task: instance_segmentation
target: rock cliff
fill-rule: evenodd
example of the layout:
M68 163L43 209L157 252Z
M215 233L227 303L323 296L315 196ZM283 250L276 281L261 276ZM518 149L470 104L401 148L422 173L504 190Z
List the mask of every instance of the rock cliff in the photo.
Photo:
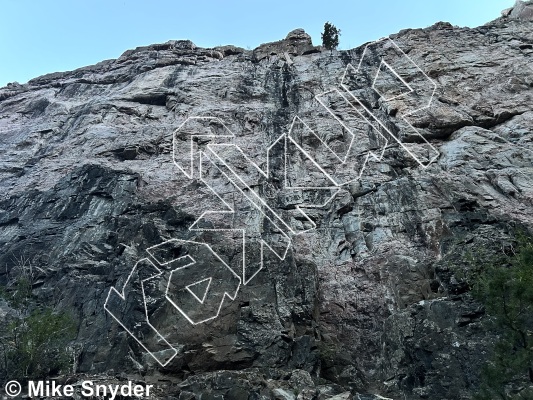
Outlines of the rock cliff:
M283 261L272 257L249 283L241 286L234 301L226 300L217 318L195 325L174 309L154 306L153 320L178 352L171 362L161 367L103 308L111 287L123 288L135 263L147 255L146 249L172 239L207 241L217 233L189 229L204 211L221 209L221 199L199 178L188 179L173 163L173 132L192 116L218 117L235 136L234 142L257 164L265 167L267 149L292 127L296 116L336 151L344 151L346 132L314 96L340 87L348 65L358 66L366 46L346 51L319 51L301 29L290 33L286 39L249 51L231 46L203 49L188 41L175 41L129 50L119 58L69 72L44 75L21 85L14 83L0 90L0 284L6 287L25 269L30 268L36 302L74 313L77 323L77 336L73 344L75 377L130 378L156 384L160 398L199 399L324 399L328 398L467 399L476 387L492 336L482 328L483 309L473 300L457 272L465 267L464 256L478 248L499 249L511 240L515 228L533 229L533 34L531 5L521 3L498 19L478 28L459 28L443 22L425 29L407 29L390 37L436 87L428 107L409 114L377 92L364 94L363 105L383 122L389 134L374 134L369 146L376 150L379 135L387 142L380 157L369 158L359 178L339 187L339 192L323 207L305 209L314 228L293 237L291 247ZM275 208L291 224L304 226L307 220L294 215L297 206L304 203L302 196L275 201ZM127 326L141 320L143 311L133 298L139 287L120 314ZM239 221L261 234L266 221L245 208ZM238 191L215 175L212 186L226 200ZM408 149L419 155L434 148L438 156L431 162L419 164ZM15 313L4 300L0 302L0 318L6 321ZM251 172L248 183L252 190L264 190L261 179ZM339 177L356 175L360 159L356 158ZM235 248L221 246L217 249L227 261L236 255ZM291 175L296 181L308 166L304 159ZM237 160L235 165L245 174L247 164ZM406 132L406 120L420 135ZM328 162L326 151L313 153ZM340 170L331 161L327 172Z

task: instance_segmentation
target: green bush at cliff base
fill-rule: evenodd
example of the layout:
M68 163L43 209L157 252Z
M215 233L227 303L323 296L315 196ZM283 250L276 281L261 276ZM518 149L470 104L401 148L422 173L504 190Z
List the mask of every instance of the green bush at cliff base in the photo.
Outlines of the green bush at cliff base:
M472 293L476 299L482 302L489 317L488 322L490 329L498 334L498 339L493 348L491 357L481 372L481 381L480 390L473 399L533 399L533 390L529 387L533 382L533 239L522 234L518 237L516 250L510 255L500 257L494 262L484 268L475 281Z
M49 377L67 369L69 362L69 354L67 346L74 336L76 331L76 325L73 318L64 313L55 313L51 307L32 308L32 295L31 284L27 277L20 277L13 286L13 290L9 291L3 290L0 294L18 315L12 319L0 340L0 379L10 380L14 379L22 381Z

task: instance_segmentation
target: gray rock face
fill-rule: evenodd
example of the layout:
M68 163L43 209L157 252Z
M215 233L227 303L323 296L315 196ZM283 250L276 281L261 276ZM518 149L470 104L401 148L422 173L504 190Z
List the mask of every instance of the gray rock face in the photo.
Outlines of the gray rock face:
M533 21L533 1L525 1L517 0L513 8L509 10L508 17L529 21Z
M276 56L274 55L282 56L286 53L293 56L311 54L320 52L320 47L313 46L311 37L302 29L295 29L289 33L285 39L280 41L263 44L253 50L253 55L256 61L260 61L271 56Z
M284 261L271 259L249 284L241 287L235 301L226 301L217 319L193 326L183 315L153 299L153 321L179 354L163 368L103 310L110 287L123 287L135 263L147 255L147 249L169 239L214 240L216 233L192 231L190 226L204 211L221 209L220 199L198 178L189 179L172 163L173 133L189 116L218 116L235 135L234 141L258 166L266 165L266 149L290 128L296 115L332 148L343 151L346 133L314 97L331 89L338 89L347 64L357 66L365 47L334 53L318 51L303 30L292 31L286 39L248 51L231 46L202 50L189 41L174 41L127 51L119 58L69 72L44 75L24 85L12 84L0 90L0 283L7 286L20 272L22 258L31 264L35 301L73 312L78 322L75 369L79 377L118 373L157 384L160 398L301 399L353 398L466 399L476 386L491 336L482 328L483 310L473 301L457 272L469 251L482 247L497 250L512 236L513 228L533 226L533 28L524 10L516 19L516 7L509 16L475 29L457 28L443 22L426 29L404 30L391 38L437 85L430 107L405 117L423 136L405 130L401 104L364 91L366 106L419 155L428 149L425 139L440 155L425 169L403 148L390 139L380 161L369 159L360 179L344 186L326 207L305 209L317 228L296 236ZM144 313L140 286L134 286L121 312L124 323L133 326ZM303 196L276 199L276 208L291 226L306 227L295 207L303 203ZM266 221L243 208L241 219L252 229L262 231ZM230 197L237 191L215 176L214 190ZM229 263L236 255L234 246L220 246L220 255ZM358 145L380 146L377 135L370 132ZM249 185L260 193L262 181L252 174ZM0 319L13 314L6 303L0 303ZM314 155L327 164L330 154L318 149ZM165 351L160 340L146 338L156 350ZM359 165L357 159L345 168L348 174ZM392 81L382 81L380 90L389 90ZM246 170L246 163L236 159L237 169Z

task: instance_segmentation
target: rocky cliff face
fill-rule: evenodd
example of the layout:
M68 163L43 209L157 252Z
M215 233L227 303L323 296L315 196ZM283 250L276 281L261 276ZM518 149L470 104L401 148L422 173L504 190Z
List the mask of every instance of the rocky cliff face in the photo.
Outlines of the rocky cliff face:
M127 51L121 57L70 72L51 74L0 89L0 283L6 287L29 265L37 301L75 314L78 323L74 362L76 376L126 376L156 384L160 398L293 399L357 398L466 399L475 387L492 338L482 327L483 309L471 298L457 271L466 268L465 257L479 247L496 251L510 241L516 228L533 228L533 26L526 6L474 30L440 23L426 29L408 29L390 37L436 87L429 107L410 113L402 109L401 98L382 96L363 81L360 104L348 96L354 109L330 99L329 109L339 110L343 126L314 97L332 89L357 92L342 79L348 65L358 66L365 47L331 53L314 47L304 31L294 31L284 40L249 51L231 46L202 50L189 41L173 41ZM222 209L221 198L233 202L237 220L259 236L277 231L243 204L246 199L210 164L211 186L197 176L189 180L173 162L173 132L191 116L219 117L235 135L233 142L261 167L266 165L268 147L293 128L295 115L321 138L302 134L296 139L327 167L319 172L303 156L289 177L315 187L325 172L346 183L326 206L306 209L308 219L297 216L295 207L309 199L299 192L289 199L275 198L273 209L291 225L309 231L291 237L291 247L283 261L273 256L247 285L241 285L234 301L226 300L217 318L194 325L179 312L154 299L151 321L178 353L167 365L161 366L103 308L111 287L122 288L137 261L147 256L147 249L172 239L214 243L220 233L189 229L204 211ZM323 143L341 153L347 149L347 128L355 109L363 108L383 121L361 129L354 148L364 145L381 156L362 161L362 149L348 164L333 160ZM126 301L117 312L126 327L144 319L140 285L132 286ZM251 190L266 196L268 185L238 157L233 161ZM218 241L217 251L228 264L240 256L233 241ZM153 352L165 353L162 341L139 332ZM14 312L6 302L0 302L0 317L7 320ZM394 75L378 87L390 94L394 88ZM270 155L283 161L283 151L274 149ZM199 147L216 141L209 138L195 142Z

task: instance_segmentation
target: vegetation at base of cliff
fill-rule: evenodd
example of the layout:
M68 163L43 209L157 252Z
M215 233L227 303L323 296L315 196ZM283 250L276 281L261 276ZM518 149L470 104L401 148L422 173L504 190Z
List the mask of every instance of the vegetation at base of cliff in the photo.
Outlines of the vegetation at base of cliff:
M484 305L488 317L487 322L488 327L492 332L496 333L498 338L492 350L491 356L481 372L481 384L478 392L473 398L477 400L498 399L533 399L533 322L533 238L522 233L517 236L517 245L509 252L503 252L482 269L474 279L472 295Z
M68 343L75 337L76 325L74 319L67 314L54 312L51 307L34 307L35 299L33 295L33 274L26 271L13 280L5 287L0 289L0 297L6 301L13 312L6 327L0 332L0 380L14 380L24 381L34 379L46 378L66 370L70 364L69 359Z

